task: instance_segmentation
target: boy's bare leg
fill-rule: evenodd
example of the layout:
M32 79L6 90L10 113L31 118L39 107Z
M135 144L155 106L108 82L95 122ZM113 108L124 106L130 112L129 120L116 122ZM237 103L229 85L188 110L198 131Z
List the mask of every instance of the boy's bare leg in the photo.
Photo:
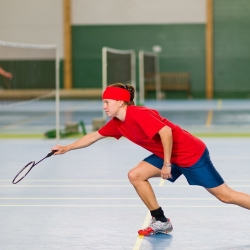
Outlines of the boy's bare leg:
M236 191L232 189L225 183L215 188L207 188L208 193L209 192L222 202L230 204L234 204L242 207L248 209L250 209L250 195L245 193Z
M161 175L161 170L157 168L146 162L142 161L134 168L129 171L128 176L129 179L131 183L134 187L137 193L141 199L145 204L149 210L154 210L159 208L159 205L156 199L155 194L150 183L148 181L149 178L156 177L160 177Z

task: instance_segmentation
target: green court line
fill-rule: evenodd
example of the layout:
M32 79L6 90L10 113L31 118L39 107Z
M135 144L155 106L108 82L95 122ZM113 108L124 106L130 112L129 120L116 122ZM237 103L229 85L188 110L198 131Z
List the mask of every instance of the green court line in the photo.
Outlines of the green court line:
M46 137L42 134L0 134L0 139L42 139Z

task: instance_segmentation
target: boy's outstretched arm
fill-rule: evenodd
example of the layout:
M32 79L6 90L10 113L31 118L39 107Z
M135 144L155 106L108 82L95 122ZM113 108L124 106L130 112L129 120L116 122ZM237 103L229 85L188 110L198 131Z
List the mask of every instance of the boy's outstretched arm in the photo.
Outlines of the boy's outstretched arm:
M53 154L56 155L63 154L71 150L73 150L87 147L99 140L104 138L106 137L101 135L97 132L99 131L95 131L95 132L90 133L84 136L80 139L71 144L65 146L58 144L52 148L51 147L51 151L55 150L57 151Z

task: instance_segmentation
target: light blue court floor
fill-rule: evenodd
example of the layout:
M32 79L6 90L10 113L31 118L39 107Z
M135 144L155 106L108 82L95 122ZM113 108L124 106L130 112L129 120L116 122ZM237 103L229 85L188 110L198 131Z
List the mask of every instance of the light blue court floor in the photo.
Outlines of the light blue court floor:
M135 191L127 179L127 172L150 153L124 139L105 139L100 141L88 148L76 150L60 156L53 156L45 160L36 166L23 181L13 186L11 182L18 171L30 161L37 161L43 158L57 142L53 140L40 140L36 139L18 140L0 140L0 219L1 223L0 232L0 250L7 250L123 250L189 250L250 250L250 211L236 206L223 204L214 198L201 187L189 186L182 176L173 184L158 178L152 179L151 183L167 217L171 219L174 229L170 235L159 235L138 238L137 232L142 226L147 224L150 218L147 209L137 196ZM214 164L225 180L232 188L240 191L250 193L250 140L246 138L203 138L209 149ZM70 144L73 140L61 140L59 144Z

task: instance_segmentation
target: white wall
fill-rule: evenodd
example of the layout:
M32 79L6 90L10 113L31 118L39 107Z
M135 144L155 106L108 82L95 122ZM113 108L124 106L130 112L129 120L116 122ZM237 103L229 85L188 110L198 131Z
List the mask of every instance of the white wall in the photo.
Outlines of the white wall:
M5 41L25 43L32 44L57 44L59 47L59 51L60 57L63 57L63 0L1 0L0 11L0 40Z
M181 23L205 23L206 17L206 0L72 0L72 24L76 25L93 24L158 24ZM63 57L63 0L1 0L0 11L0 40L14 42L33 44L58 44L60 57Z
M72 13L73 11L72 20L73 24L146 24L150 24L195 23L206 23L206 0L72 0Z

